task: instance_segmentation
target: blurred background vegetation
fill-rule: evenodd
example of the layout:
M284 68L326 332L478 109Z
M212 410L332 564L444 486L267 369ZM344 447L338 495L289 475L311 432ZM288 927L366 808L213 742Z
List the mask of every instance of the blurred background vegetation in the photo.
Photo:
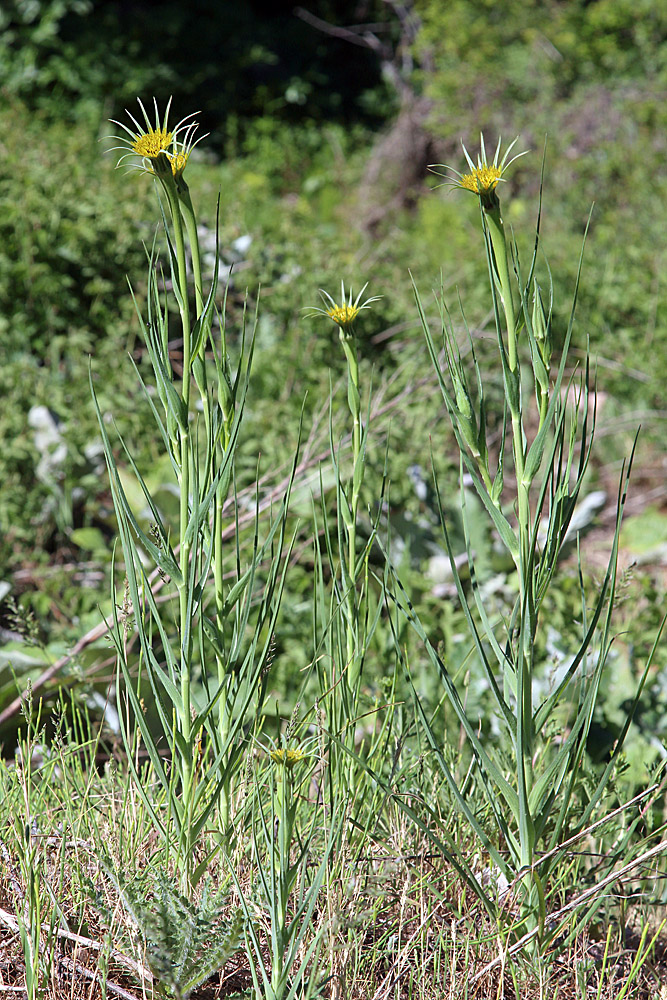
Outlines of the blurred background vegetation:
M561 327L567 318L582 236L594 202L574 344L581 356L589 342L597 365L599 434L585 547L587 572L598 572L613 523L615 483L638 424L643 428L623 544L624 588L616 619L621 637L598 728L601 754L609 745L664 608L667 521L664 384L667 378L667 320L664 303L667 124L667 8L650 0L356 0L287 2L104 2L100 0L5 0L0 11L0 571L0 709L97 623L109 604L109 572L115 527L87 378L90 358L101 402L128 439L150 486L160 485L165 472L153 441L143 435L145 411L126 353L142 368L144 356L126 279L142 299L146 257L158 216L148 177L116 170L108 120L156 97L161 109L172 94L174 121L194 110L206 138L187 175L206 227L200 235L214 265L216 198L220 197L221 274L230 280L227 313L232 342L247 297L251 310L260 298L254 378L244 430L239 490L254 479L258 453L267 495L293 453L305 397L305 471L294 511L305 518L278 638L273 685L284 698L308 654L310 573L309 496L317 486L317 459L326 452L329 380L339 407L344 364L334 329L303 316L321 286L335 292L341 281L383 297L360 324L365 379L373 378L375 431L366 502L378 497L388 439L393 554L452 658L460 622L434 527L430 455L442 484L450 483L455 522L458 460L416 319L409 270L425 297L442 280L453 308L459 292L482 356L491 334L475 198L450 195L427 165L461 162L460 139L473 149L482 130L491 144L500 135L533 152L517 162L503 193L507 218L527 254L537 213L543 150L547 136L543 228ZM664 753L667 702L666 655L660 652L641 712L635 767ZM74 684L93 705L106 687L104 643L73 657L43 693ZM567 654L567 623L577 612L578 588L565 573L550 615L550 657ZM502 593L507 567L495 565L492 539L480 532L477 549L490 595ZM383 650L379 644L368 680L381 689ZM27 615L32 615L32 645L20 634ZM421 690L438 689L425 666ZM485 698L472 677L468 701ZM15 722L0 733L9 748Z

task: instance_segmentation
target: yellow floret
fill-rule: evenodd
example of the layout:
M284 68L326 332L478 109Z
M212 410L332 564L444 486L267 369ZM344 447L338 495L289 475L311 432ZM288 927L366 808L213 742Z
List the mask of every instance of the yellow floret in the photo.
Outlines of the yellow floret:
M299 749L277 749L270 752L270 757L274 762L290 768L305 758L305 754Z
M133 150L137 155L150 159L157 159L159 155L167 150L172 143L173 133L169 132L165 129L152 130L137 137L131 144Z
M462 176L460 180L460 186L475 193L481 194L493 191L501 178L501 170L495 166L485 166L476 168L470 173Z
M182 175L188 160L188 154L186 153L180 152L169 156L172 170L174 177L179 177Z
M356 318L360 310L352 305L345 304L341 306L335 305L331 308L326 310L327 315L339 326L344 329L348 327Z

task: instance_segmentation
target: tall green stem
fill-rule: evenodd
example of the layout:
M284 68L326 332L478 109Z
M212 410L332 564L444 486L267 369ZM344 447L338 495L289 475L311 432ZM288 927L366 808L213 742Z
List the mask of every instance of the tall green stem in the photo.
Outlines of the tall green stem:
M197 320L201 317L204 309L203 294L203 283L199 242L196 220L189 189L182 175L176 182L176 187L179 203L185 222L191 254L195 297L195 306ZM211 432L211 403L208 392L205 360L206 338L203 337L197 358L193 358L193 371L200 394L203 410L206 431L209 441ZM209 474L212 479L215 474L213 463L214 453L212 453Z
M514 383L506 394L512 427L512 443L517 489L517 516L519 540L519 551L517 565L521 614L521 637L516 651L517 703L517 788L520 804L519 841L521 866L530 869L534 859L534 826L530 810L529 799L533 781L532 633L531 623L523 621L528 612L528 598L532 584L529 577L530 543L530 484L525 477L525 437L522 418L520 372L517 345L517 322L514 308L507 242L497 196L494 191L485 198L484 211L506 324L507 364L509 370L505 381ZM532 872L526 876L527 906L531 909L534 890Z
M515 372L518 365L516 330L516 319L515 315L507 245L502 218L500 212L500 204L494 192L489 198L488 208L485 205L485 216L491 240L495 265L500 285L500 292L506 319L507 332L508 360L511 372Z
M346 673L348 689L353 698L356 698L360 682L362 654L358 632L359 617L356 584L356 531L359 500L362 481L361 448L361 406L359 390L359 370L356 343L353 333L341 331L341 339L348 366L348 403L353 422L352 436L353 466L349 504L349 518L345 520L348 546L346 560L347 564L343 576L347 592L346 598L348 608L346 638Z
M293 794L291 766L286 763L277 765L274 803L277 822L277 842L274 841L273 876L275 887L275 898L274 917L271 936L272 946L271 987L275 1000L280 1000L287 986L285 964L285 957L289 943L289 936L287 932L288 906L293 875L290 860L295 814Z
M181 706L179 723L182 737L187 750L181 755L182 775L183 826L183 842L181 846L185 856L184 878L187 883L192 854L189 834L192 791L192 777L193 759L190 751L192 739L191 722L191 679L192 631L190 627L188 591L191 542L187 537L187 529L189 521L189 498L191 486L190 453L190 431L186 416L186 425L181 427L179 441L179 465L180 471L179 494L179 522L180 552L179 565L181 576L179 588L180 682ZM191 333L185 243L182 218L174 181L169 166L169 174L161 177L170 205L173 229L173 240L177 258L179 293L179 307L183 340L182 396L185 414L189 415L191 364Z
M511 376L516 376L517 391L508 395L508 404L510 411L512 427L512 442L517 484L517 513L520 541L520 560L523 565L518 567L520 582L524 583L524 575L521 571L528 554L530 519L529 494L530 484L525 482L525 438L522 421L520 375L517 345L517 327L510 273L508 247L500 210L500 202L493 191L487 198L484 210L493 253L493 260L506 322L507 362Z
M220 438L214 442L212 433L211 404L208 393L205 360L205 350L206 340L202 340L199 356L193 360L193 368L202 401L206 432L210 450L209 459L209 478L213 480L229 445L231 416L229 411L227 386L218 385L218 400L222 421ZM221 632L224 626L223 549L223 510L225 498L219 488L215 495L212 525L214 596L217 625ZM204 307L200 249L195 214L187 184L182 177L177 180L178 195L184 218L191 250L197 318L201 317ZM233 680L224 657L216 652L216 664L218 684L225 689L218 702L218 726L221 748L228 742L231 721L231 693L229 687ZM222 828L226 830L230 816L230 801L226 784L220 792L220 816ZM223 369L225 364L225 346L223 341Z
M176 183L176 187L186 226L192 258L195 298L196 316L200 316L203 310L203 286L200 251L195 213L188 187L184 179L180 177Z

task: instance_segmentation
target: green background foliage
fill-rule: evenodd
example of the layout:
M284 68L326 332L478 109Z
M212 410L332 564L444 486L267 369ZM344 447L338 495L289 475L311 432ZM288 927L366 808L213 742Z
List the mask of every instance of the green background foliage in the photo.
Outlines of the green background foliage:
M648 494L661 512L665 502L660 444L664 436L667 335L663 291L665 171L667 16L658 4L614 2L447 3L419 0L412 9L413 37L385 2L318 3L309 10L332 25L373 24L384 53L323 33L292 14L292 4L132 4L71 0L50 3L11 1L1 12L0 211L0 440L0 577L7 591L36 612L43 641L54 651L74 642L107 602L110 547L115 528L96 444L98 436L86 382L91 355L103 412L112 412L146 476L158 482L163 471L144 428L146 411L130 377L127 351L145 365L126 278L142 302L146 250L154 236L153 190L147 177L115 170L107 121L155 94L163 105L173 92L176 117L196 109L206 138L187 171L210 235L219 191L223 268L232 267L227 305L232 346L244 303L260 302L255 368L239 455L240 489L260 465L272 476L290 460L303 399L314 455L326 448L325 402L332 383L335 415L344 409L344 366L335 333L303 316L320 287L335 290L341 280L384 297L360 323L362 378L373 381L381 412L370 452L364 504L378 496L389 435L392 532L402 569L425 608L433 633L465 671L465 651L456 645L461 621L432 560L441 557L431 485L431 455L453 517L457 509L455 451L417 327L407 268L424 293L443 282L452 306L459 291L483 358L489 325L475 198L451 196L431 175L390 204L374 228L364 227L369 175L406 105L424 100L418 124L430 137L433 161L460 163L460 137L473 148L481 128L490 140L520 134L531 155L518 160L504 191L508 225L527 235L536 216L541 152L548 132L543 230L558 300L557 333L562 334L581 241L591 203L595 201L575 336L575 352L591 342L602 392L600 458L589 479L610 490L637 423L644 424L636 496ZM619 620L629 633L617 645L619 677L636 674L664 597L664 569L652 552L629 583ZM295 666L303 665L310 621L307 605L311 567L304 553L291 573L273 677L276 694L292 690ZM40 404L52 412L66 453L45 478L28 414ZM578 601L565 571L550 621L562 638ZM494 565L493 544L479 527L479 558L501 590L506 567ZM379 639L368 675L371 691L381 680L383 649ZM628 691L612 681L607 726ZM423 691L437 693L427 665L414 664ZM484 716L484 690L473 676L469 696ZM640 721L647 734L656 723L648 708ZM302 489L298 514L308 515L308 488ZM588 546L594 575L598 534ZM391 86L391 62L404 89ZM639 548L627 534L629 556Z

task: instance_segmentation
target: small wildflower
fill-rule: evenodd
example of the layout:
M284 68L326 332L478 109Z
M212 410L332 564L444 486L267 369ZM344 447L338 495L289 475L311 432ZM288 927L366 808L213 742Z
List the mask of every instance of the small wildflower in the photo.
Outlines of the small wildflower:
M474 168L470 174L463 175L460 180L460 186L465 189L481 194L494 190L501 178L501 173L500 169L494 166L484 166L480 168Z
M343 328L349 327L358 314L359 309L346 303L341 306L335 305L330 309L326 310L327 313L337 325Z
M270 751L270 758L276 763L291 769L296 764L305 759L306 755L301 749L277 749Z
M341 287L341 304L336 303L332 296L321 288L320 294L326 308L312 307L309 316L324 315L331 319L339 328L342 336L351 336L354 322L361 311L370 307L371 303L379 300L381 296L373 296L361 302L362 297L368 283L364 285L354 301L350 289L347 300L343 281Z
M180 152L173 155L169 155L169 160L171 167L173 176L178 177L182 176L189 157L189 153Z
M204 136L194 139L194 135L198 126L198 122L191 122L186 127L180 139L178 135L178 125L174 136L172 152L168 154L169 161L174 179L181 179L193 148ZM180 124L182 125L186 118Z
M480 152L475 163L470 156L465 145L461 144L470 169L468 173L463 174L452 167L439 164L432 168L437 173L437 167L443 167L453 173L456 177L449 177L448 182L452 187L467 190L479 195L485 208L492 207L497 201L495 191L500 181L504 180L504 174L508 167L519 157L523 155L526 151L517 154L509 159L509 155L518 139L514 139L500 159L501 140L499 139L492 162L488 162L483 135L480 135Z
M151 159L157 159L160 154L167 151L171 145L173 138L173 133L169 132L165 129L159 129L153 130L151 127L148 132L140 135L131 143L131 147L134 153L143 158Z
M138 99L145 125L140 124L128 110L127 113L133 124L134 129L120 121L113 120L127 135L108 137L117 139L122 144L111 149L125 150L118 160L118 166L130 158L137 157L141 158L141 164L130 164L149 173L157 175L171 173L174 178L181 178L193 147L205 136L194 139L197 123L190 121L194 114L187 115L173 129L169 129L168 120L171 103L171 97L161 120L154 98L155 122L151 122L142 102Z

